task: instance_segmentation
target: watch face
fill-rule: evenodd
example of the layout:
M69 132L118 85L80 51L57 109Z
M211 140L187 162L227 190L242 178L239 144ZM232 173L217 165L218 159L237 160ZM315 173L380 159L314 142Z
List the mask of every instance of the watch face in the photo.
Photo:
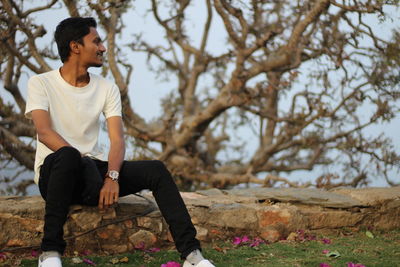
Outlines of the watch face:
M112 180L118 179L119 173L116 171L112 170L108 172L110 173L108 174L110 178L114 179Z

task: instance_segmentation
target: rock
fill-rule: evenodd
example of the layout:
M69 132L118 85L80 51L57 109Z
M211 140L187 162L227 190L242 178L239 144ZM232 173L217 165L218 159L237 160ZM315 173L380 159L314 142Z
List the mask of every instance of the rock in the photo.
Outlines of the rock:
M148 231L144 230L139 230L139 231L129 236L129 241L133 244L134 248L139 249L147 249L152 247L157 241L157 237L152 233Z
M111 235L111 231L107 229L101 229L97 231L97 235L102 239L108 240L109 239Z
M349 211L331 210L320 211L316 210L309 210L303 212L309 219L309 229L321 229L326 228L333 229L343 227L351 227L356 225L360 223L364 217L364 215L357 213L353 213Z
M116 209L117 209L117 213L121 216L125 216L124 215L128 216L138 214L140 214L147 211L153 211L157 209L157 206L149 196L145 198L144 197L140 197L136 195L129 195L119 199L118 205Z
M71 245L69 247L74 249L76 251L98 251L101 249L100 244L98 239L96 238L95 233L92 233L87 235L81 236L76 238L71 241Z
M6 246L7 247L16 247L25 246L28 244L22 240L18 239L11 239L7 241Z
M106 210L105 211L105 212L100 214L102 214L102 219L107 220L115 219L117 216L116 217L116 212L114 208L110 208Z
M156 216L150 217L146 216L144 217L138 217L136 220L139 227L150 229L153 232L157 234L159 234L163 231L164 227L164 223L166 225L161 216Z
M221 190L216 188L212 188L210 189L204 190L200 190L196 191L198 194L206 196L219 196L223 195L221 196L227 195L223 193L225 192Z
M18 196L0 196L0 203L5 203L8 205L0 205L0 213L9 213L15 215L20 215L25 218L27 217L42 220L44 216L44 211L45 203L41 196L20 197Z
M203 242L210 242L214 240L227 240L235 236L258 236L271 242L286 238L290 240L296 237L292 233L297 233L297 230L330 231L343 227L370 227L387 230L400 228L400 187L393 188L337 189L329 191L314 189L272 188L260 188L225 190L213 189L187 193L181 193L197 231L197 237ZM71 206L69 216L64 228L66 237L73 237L68 240L67 250L71 253L75 250L79 251L90 250L95 253L101 251L107 254L128 252L137 249L145 249L157 245L171 246L172 238L165 222L156 206L151 194L147 193L144 199L134 195L121 198L118 205L105 211L99 211L97 207L89 207L77 205ZM0 248L34 245L39 245L43 232L44 202L40 196L30 197L0 197ZM144 216L140 216L145 212L151 212Z
M296 241L297 237L298 239L298 234L294 232L291 232L286 239L286 240L291 241Z
M201 241L207 241L208 233L208 229L198 226L195 226L197 233L196 238Z
M400 200L400 186L395 187L387 188L361 188L357 189L343 188L332 189L331 192L353 198L357 200L364 205L368 206L372 206L381 204L389 201L396 200Z
M129 251L129 249L128 245L123 245L107 244L103 244L102 246L102 250L106 251L111 254L121 254Z
M259 202L269 200L287 203L299 203L313 205L317 205L325 207L344 208L352 207L357 206L363 206L363 204L359 201L350 197L345 197L342 195L318 189L300 188L247 188L245 189L241 189L225 190L224 192L229 195L252 197L256 197Z
M209 209L208 207L198 206L194 207L190 205L187 207L190 214L191 215L192 223L196 225L199 224L199 225L202 224L207 223L209 216Z
M392 209L399 208L400 206L400 199L395 199L395 200L385 203L386 207L386 209Z
M81 231L86 231L97 227L100 223L102 219L102 215L99 213L97 209L95 210L91 208L88 208L88 210L81 211L74 213L70 215L71 218L73 223L74 223L79 227Z
M259 209L257 215L259 219L259 231L263 231L266 229L272 229L279 230L281 235L284 236L288 235L290 232L295 231L299 229L305 229L308 225L308 221L306 216L302 213L300 208L286 204L279 203L274 205L268 206L263 207Z
M119 240L124 233L123 229L118 225L109 225L105 228L100 228L102 229L97 230L97 234L101 239L108 240L108 239Z
M184 197L185 204L189 206L200 207L206 207L208 208L216 204L225 204L240 203L247 204L258 203L258 199L256 197L252 196L246 196L224 195L213 195L208 197L202 196L196 199L195 198L185 199Z
M131 229L135 226L134 225L132 221L133 220L126 220L123 222L126 228Z
M257 228L257 224L258 220L255 207L248 204L244 204L234 203L232 204L215 204L210 207L209 214L206 218L207 218L207 224L223 228L248 229L250 232Z
M277 206L273 206L266 209L262 209L259 213L259 225L262 229L264 227L273 226L279 224L288 225L291 219L291 215L289 211L285 209L281 209Z
M281 237L281 233L277 230L272 228L271 229L267 229L262 232L261 231L260 237L269 242L274 242L278 241Z

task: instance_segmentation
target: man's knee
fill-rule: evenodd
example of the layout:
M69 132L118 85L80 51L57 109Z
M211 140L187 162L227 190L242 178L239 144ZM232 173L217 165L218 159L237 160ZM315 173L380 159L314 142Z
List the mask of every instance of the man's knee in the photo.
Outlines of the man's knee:
M80 152L76 149L72 147L66 146L64 146L56 151L55 153L57 158L62 164L76 167L80 167L81 163L81 156Z
M152 166L152 170L157 173L159 174L163 174L168 173L169 175L169 172L166 167L165 165L162 161L156 160L152 160L151 162Z

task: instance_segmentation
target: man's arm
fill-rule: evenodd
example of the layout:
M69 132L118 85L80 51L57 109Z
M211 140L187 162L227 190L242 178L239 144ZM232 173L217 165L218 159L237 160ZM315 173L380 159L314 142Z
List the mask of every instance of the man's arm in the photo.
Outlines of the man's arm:
M124 140L123 131L122 120L120 116L114 116L107 119L108 134L110 141L110 149L108 157L108 170L114 170L119 172L124 159L125 151L125 144ZM103 186L100 192L99 203L99 208L103 209L104 205L109 206L118 201L119 191L119 186L118 182L113 181L107 177Z
M124 139L122 122L122 118L118 116L114 116L107 119L108 134L110 141L110 148L108 158L108 170L115 170L119 172L121 166L124 159L125 153L125 143Z
M48 112L44 110L38 110L40 109L31 111L32 119L37 132L39 141L46 145L50 149L53 151L56 151L62 147L67 146L72 146L68 142L55 131L53 129L51 125L51 120Z

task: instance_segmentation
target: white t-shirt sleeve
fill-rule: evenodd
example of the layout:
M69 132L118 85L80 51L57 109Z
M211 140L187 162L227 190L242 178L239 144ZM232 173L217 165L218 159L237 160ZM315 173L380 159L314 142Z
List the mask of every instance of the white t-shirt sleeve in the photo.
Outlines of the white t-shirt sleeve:
M47 111L49 110L49 102L48 97L45 91L45 88L39 79L40 78L33 76L35 77L31 77L28 81L28 93L25 112L25 116L30 119L31 119L31 111L39 109Z
M103 113L106 119L113 116L122 116L122 112L121 99L120 93L118 87L114 84L108 91L104 107L103 109Z

